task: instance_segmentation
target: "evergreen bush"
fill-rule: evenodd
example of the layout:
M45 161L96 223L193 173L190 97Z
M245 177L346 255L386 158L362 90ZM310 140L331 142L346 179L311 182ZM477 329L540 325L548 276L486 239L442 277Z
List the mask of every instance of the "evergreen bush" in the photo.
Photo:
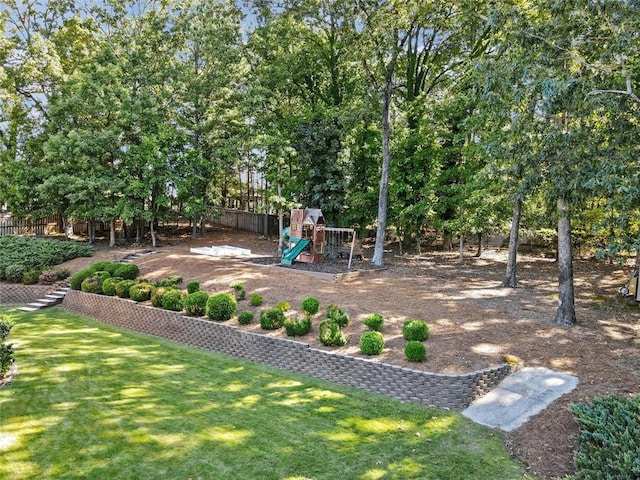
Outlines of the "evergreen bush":
M267 330L276 330L282 327L284 323L285 319L284 313L282 309L277 307L273 307L271 308L263 309L260 314L260 324L262 329Z
M110 274L106 271L94 271L89 277L85 278L81 284L81 291L88 293L101 294L103 293L102 286L105 279L110 278Z
M114 272L123 264L116 262L100 261L92 264L87 268L93 272L104 271L109 272L110 276L113 276Z
M429 330L428 326L424 320L414 319L406 321L403 325L402 333L405 340L410 341L423 341L429 339Z
M241 325L247 325L252 323L254 318L254 313L250 311L243 311L238 317L238 323Z
M155 286L158 287L176 287L181 283L183 282L183 277L179 275L171 275L169 276L164 278L156 282L155 281Z
M14 353L13 349L12 344L6 343L0 343L0 378L4 378L14 362Z
M131 299L137 302L142 302L150 300L152 294L154 289L153 285L147 282L140 282L131 286L129 290L129 294Z
M8 337L10 332L14 325L14 324L7 315L0 314L0 342L5 342Z
M341 329L339 324L333 319L326 319L320 323L318 327L319 331L319 339L322 344L326 346L345 346L348 342L348 337Z
M139 272L139 267L134 264L118 264L118 268L115 269L112 276L121 277L127 280L134 280L138 276Z
M207 304L207 316L211 319L217 321L226 321L232 318L236 314L237 308L237 302L234 296L229 293L219 293L209 297Z
M116 295L121 298L130 298L130 288L137 283L133 280L125 279L116 284Z
M166 310L181 312L184 305L184 293L176 288L168 288L165 292L162 298L162 308Z
M287 336L303 336L309 333L312 327L312 321L310 315L305 315L304 317L296 319L286 319L284 322L284 326Z
M24 272L22 279L22 283L26 285L33 285L38 283L41 272L40 270L35 268L32 268Z
M14 264L6 267L4 272L4 276L7 282L14 283L21 283L24 274L27 268L24 265Z
M368 327L370 330L380 332L382 331L384 320L383 315L379 313L373 313L366 316L363 320L364 325Z
M207 303L209 298L209 294L205 292L199 290L188 294L184 300L184 309L186 314L190 316L198 316L200 317L206 314Z
M286 312L290 310L290 303L286 301L282 301L277 303L275 308L277 308L281 310L282 312Z
M38 279L38 283L45 285L50 285L54 283L60 279L57 272L49 269L44 271L40 274Z
M187 293L190 294L200 291L200 282L196 281L192 281L187 284Z
M362 353L366 355L380 355L384 348L384 341L383 336L380 332L376 331L369 331L362 334L360 338L359 346Z
M302 311L311 316L312 316L318 313L320 305L320 301L314 297L306 297L301 303Z
M259 294L257 293L253 293L250 298L250 304L253 306L257 306L255 307L262 305L263 301L263 297Z
M423 362L426 358L426 348L424 344L419 341L412 340L407 342L404 350L405 356L409 361L418 362Z
M246 290L244 284L240 282L235 282L230 285L230 286L233 290L234 295L236 299L237 300L241 300L245 299L246 295Z
M88 268L78 271L70 277L70 288L74 290L81 290L81 285L83 281L87 278L92 275L93 271Z
M151 298L152 307L153 306L158 308L162 308L162 298L164 294L167 290L167 287L157 287L153 292Z
M102 286L102 291L103 295L112 296L116 296L116 287L118 283L124 279L120 277L109 277L104 280Z
M341 327L347 326L350 319L348 314L343 311L335 304L332 304L327 307L326 312L327 318L333 320Z

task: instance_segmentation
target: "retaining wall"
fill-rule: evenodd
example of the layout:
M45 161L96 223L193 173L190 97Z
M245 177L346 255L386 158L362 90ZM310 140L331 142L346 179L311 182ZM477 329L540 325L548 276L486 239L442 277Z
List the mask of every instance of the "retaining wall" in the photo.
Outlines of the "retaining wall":
M27 286L20 284L0 284L0 304L27 304L33 302L43 297L54 289L52 286L45 286L39 285Z
M61 305L65 309L109 324L160 337L188 345L222 353L372 392L389 396L401 400L454 409L464 409L476 398L488 392L511 372L508 364L459 375L434 374L311 348L308 344L247 332L238 327L196 318L114 297L69 291Z

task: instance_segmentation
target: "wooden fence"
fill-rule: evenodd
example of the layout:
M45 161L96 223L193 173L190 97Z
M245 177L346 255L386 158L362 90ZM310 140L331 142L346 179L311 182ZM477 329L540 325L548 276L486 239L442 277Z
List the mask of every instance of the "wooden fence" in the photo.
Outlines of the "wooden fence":
M211 222L241 230L261 234L270 237L279 237L278 220L277 216L260 213L255 213L242 211L231 209L221 209L218 216L214 217Z
M6 213L0 213L0 236L15 235L33 235L40 236L60 234L60 217L56 215L36 220L28 219L17 219L10 214Z

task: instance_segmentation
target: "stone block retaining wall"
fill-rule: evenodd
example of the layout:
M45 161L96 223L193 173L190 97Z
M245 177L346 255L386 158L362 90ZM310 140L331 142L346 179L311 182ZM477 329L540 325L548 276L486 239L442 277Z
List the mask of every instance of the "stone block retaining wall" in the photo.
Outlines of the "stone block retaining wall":
M25 304L34 302L52 291L53 287L39 285L27 286L20 284L0 284L0 304Z
M228 325L144 305L129 300L69 290L61 306L70 311L87 316L109 324L167 339L188 345L222 353L372 392L389 396L401 400L454 409L464 409L476 398L488 392L511 372L508 364L459 375L434 374L311 348L308 344L290 340L270 337L243 330L239 327Z

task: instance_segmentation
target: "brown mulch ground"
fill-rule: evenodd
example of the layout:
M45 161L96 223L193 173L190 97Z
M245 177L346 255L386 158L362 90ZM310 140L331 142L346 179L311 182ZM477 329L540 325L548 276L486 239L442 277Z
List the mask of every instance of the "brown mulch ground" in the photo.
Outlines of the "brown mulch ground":
M579 324L569 330L552 325L557 301L557 266L553 260L520 255L518 276L523 288L507 289L498 287L505 271L506 251L488 251L480 258L474 258L471 251L463 264L459 262L456 254L430 252L419 256L387 254L385 269L371 269L366 261L353 263L352 269L361 272L357 276L336 281L314 276L312 272L296 269L247 263L247 259L215 258L190 253L190 248L196 246L227 245L252 249L252 254L262 257L274 256L277 244L253 234L218 228L194 242L180 236L162 237L156 253L141 256L135 261L141 269L141 276L154 281L172 274L182 275L185 281L200 280L202 289L209 292L229 291L231 282L243 281L249 294L256 292L264 296L264 306L272 306L281 301L289 302L294 314L305 297L316 296L323 306L336 303L351 316L352 321L346 329L351 339L350 344L338 350L359 357L358 340L364 328L360 320L368 313L379 312L385 316L385 352L376 360L439 373L463 373L501 363L505 354L518 356L524 366L542 366L578 376L580 385L515 431L505 435L505 442L514 457L529 466L531 473L543 478L554 478L572 472L574 443L577 427L568 409L569 405L612 394L623 395L640 393L640 336L639 305L618 295L618 288L626 282L630 269L591 260L576 260L575 266L576 307ZM401 326L404 320L420 317L429 323L431 336L427 343L428 359L422 365L405 361ZM100 259L114 260L141 248L99 248L92 259L77 259L64 265L74 271ZM321 349L315 330L302 341ZM247 300L239 303L239 310L252 310ZM259 324L244 327L260 332ZM283 330L264 334L284 336ZM339 267L324 267L333 273Z

